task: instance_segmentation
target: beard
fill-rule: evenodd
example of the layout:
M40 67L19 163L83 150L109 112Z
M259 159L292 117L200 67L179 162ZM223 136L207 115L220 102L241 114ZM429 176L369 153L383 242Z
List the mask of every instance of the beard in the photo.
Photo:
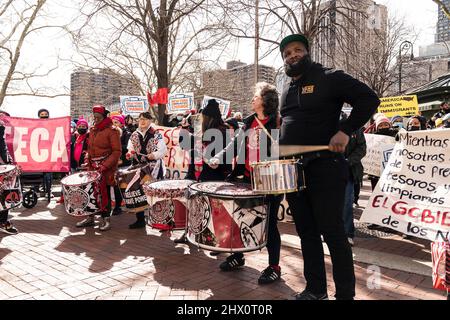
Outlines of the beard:
M292 64L285 63L284 67L286 75L290 77L296 77L301 75L309 68L312 63L312 62L311 58L309 54L307 54L299 60L299 61Z

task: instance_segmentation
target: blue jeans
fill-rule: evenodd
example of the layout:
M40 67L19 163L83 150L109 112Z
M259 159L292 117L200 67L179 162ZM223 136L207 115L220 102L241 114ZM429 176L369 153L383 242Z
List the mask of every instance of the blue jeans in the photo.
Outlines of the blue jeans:
M353 238L354 236L355 229L353 219L353 212L354 190L354 184L352 179L349 179L346 186L345 195L345 200L344 204L343 217L345 230L347 237Z

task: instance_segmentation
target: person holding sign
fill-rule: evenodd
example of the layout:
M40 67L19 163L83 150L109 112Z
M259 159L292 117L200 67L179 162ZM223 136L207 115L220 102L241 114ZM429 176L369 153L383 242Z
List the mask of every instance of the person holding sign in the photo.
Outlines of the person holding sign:
M138 128L131 135L128 144L128 151L126 158L132 160L132 165L146 164L150 162L155 164L152 175L155 179L162 179L165 174L165 169L164 158L167 152L167 148L162 135L151 126L153 118L150 112L142 112L138 118ZM145 228L145 211L136 212L136 222L130 225L129 228L132 229Z
M112 120L108 116L109 111L102 105L97 105L93 107L94 125L90 128L88 146L88 156L85 162L90 170L101 172L101 178L99 183L101 200L100 205L100 213L102 218L99 231L108 231L111 227L110 223L111 209L111 186L115 186L115 174L121 154L121 146L119 130L113 126ZM76 224L77 227L83 227L94 226L94 215L90 215L84 220Z
M284 38L279 45L286 73L292 80L282 93L280 102L281 126L280 145L327 145L329 150L294 155L303 162L306 189L286 195L301 242L304 265L304 273L307 283L305 290L295 296L299 300L323 300L328 299L323 247L321 239L322 234L329 249L333 264L333 274L336 290L336 299L351 300L355 295L355 279L352 250L345 233L343 218L344 199L349 169L343 155L351 134L365 124L380 104L378 97L368 86L341 71L325 68L321 65L312 62L309 53L309 43L306 37L300 34L293 34ZM340 124L339 119L344 103L352 105L352 110L347 120Z

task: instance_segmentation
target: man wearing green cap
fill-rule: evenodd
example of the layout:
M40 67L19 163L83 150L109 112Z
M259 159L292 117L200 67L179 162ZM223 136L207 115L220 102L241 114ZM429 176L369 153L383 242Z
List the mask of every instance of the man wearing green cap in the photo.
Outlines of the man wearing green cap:
M286 73L293 81L284 89L280 99L280 111L282 119L280 138L280 145L319 145L328 146L328 150L295 155L302 163L298 170L304 170L306 189L286 195L301 241L304 264L304 273L307 283L305 290L295 296L299 300L323 300L328 299L323 247L321 240L322 235L329 249L333 266L333 277L336 289L336 299L351 300L355 295L355 279L352 252L345 233L342 213L344 205L345 193L349 170L348 165L343 155L351 134L366 123L379 105L379 99L369 87L341 71L337 71L312 62L309 53L309 43L307 38L299 33L285 37L280 44L280 49L284 63ZM348 119L340 123L340 115L344 102L354 107Z

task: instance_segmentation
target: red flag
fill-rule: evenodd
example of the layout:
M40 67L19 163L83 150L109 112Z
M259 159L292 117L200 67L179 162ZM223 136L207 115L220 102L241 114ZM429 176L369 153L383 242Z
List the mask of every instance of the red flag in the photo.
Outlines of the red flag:
M147 93L147 99L150 107L152 107L154 105L152 96L148 90Z
M167 104L168 102L168 88L159 88L153 97L153 102L156 104Z

